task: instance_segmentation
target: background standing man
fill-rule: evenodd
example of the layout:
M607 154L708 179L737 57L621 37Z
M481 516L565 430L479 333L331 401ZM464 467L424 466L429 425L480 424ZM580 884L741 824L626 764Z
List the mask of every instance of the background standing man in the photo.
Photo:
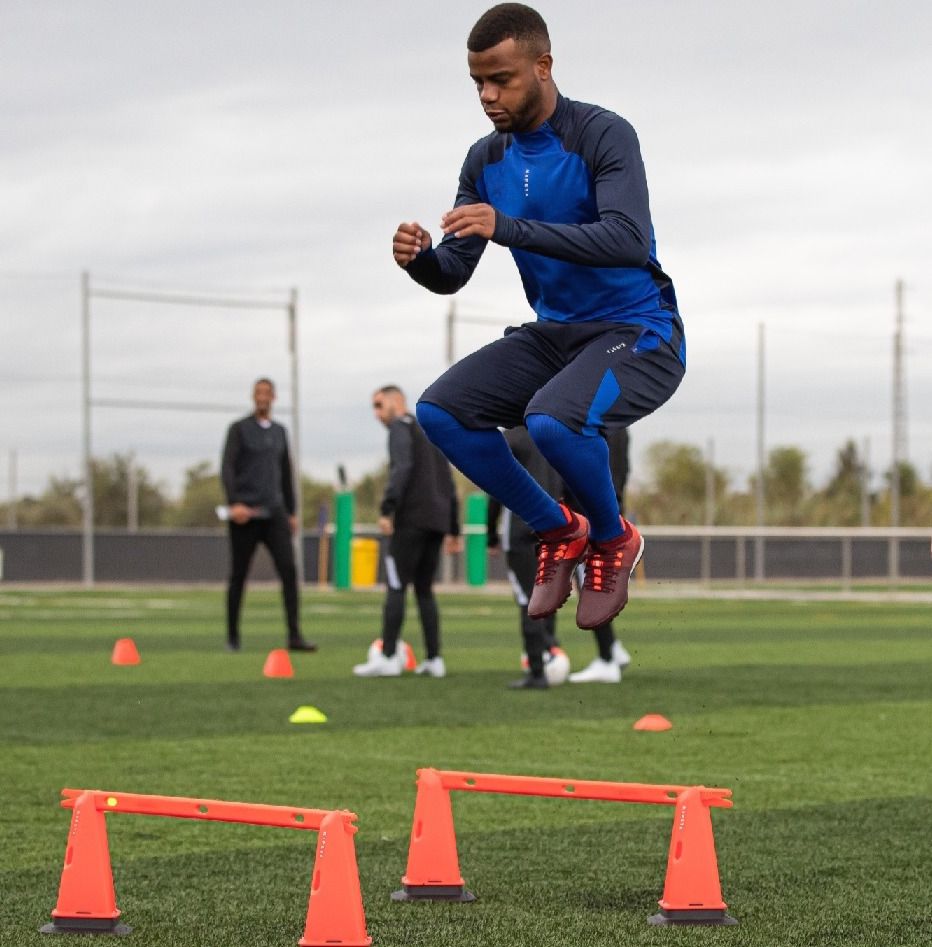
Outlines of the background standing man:
M527 613L534 619L554 613L570 597L572 573L582 561L586 567L575 618L581 628L594 628L611 620L627 604L629 579L644 545L637 527L621 517L609 468L606 435L653 412L673 395L685 372L685 341L673 285L657 259L645 172L635 131L627 121L604 108L564 98L555 86L549 33L540 13L521 3L503 3L489 9L475 24L467 40L469 73L494 132L472 145L462 167L454 207L441 217L442 241L434 247L430 234L417 220L399 223L393 238L393 259L417 282L436 293L455 293L469 280L489 242L510 248L536 321L508 329L504 337L460 360L422 394L416 414L427 435L466 476L528 522L539 538L538 570ZM523 425L586 513L579 515L549 496L514 458L499 429Z
M269 551L281 583L288 634L288 648L297 651L315 651L317 646L303 639L300 632L297 578L292 539L297 527L293 472L285 428L270 418L276 390L269 378L259 378L253 388L254 412L229 426L223 452L221 475L227 499L231 550L231 570L227 595L227 649L234 651L240 650L239 620L242 597L249 567L258 543L263 543Z
M389 476L380 509L379 528L389 539L385 565L387 589L383 613L382 648L365 663L354 666L353 674L363 677L400 676L404 667L404 654L397 646L404 620L407 586L413 583L427 657L416 667L416 673L442 678L447 674L441 652L439 616L433 585L445 536L447 552L457 552L461 547L459 536L458 503L449 465L444 457L427 439L413 415L409 413L403 392L396 385L386 385L374 392L372 405L376 418L388 428Z
M490 553L495 556L501 549L505 556L509 582L519 613L523 649L528 661L528 671L524 678L511 682L508 686L514 689L545 689L549 686L545 674L545 652L557 645L555 613L538 620L528 617L528 604L533 588L537 565L536 549L537 537L533 530L517 515L503 505L493 496L489 497L487 518L487 540ZM520 425L503 433L514 456L551 497L559 500L564 492L563 482L536 447L526 429Z

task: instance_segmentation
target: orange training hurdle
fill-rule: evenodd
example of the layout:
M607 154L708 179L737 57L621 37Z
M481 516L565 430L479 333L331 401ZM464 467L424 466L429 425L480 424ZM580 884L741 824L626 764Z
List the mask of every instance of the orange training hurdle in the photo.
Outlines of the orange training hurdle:
M732 808L731 789L609 782L447 771L426 768L417 770L417 791L406 873L402 879L403 888L391 895L395 901L434 900L468 902L476 899L467 889L460 873L450 795L452 790L669 805L676 807L660 912L649 919L651 924L736 924L736 920L726 913L727 906L722 898L709 808Z
M61 807L73 810L57 904L51 913L53 921L39 929L43 933L76 933L129 934L132 929L119 922L120 912L116 906L105 820L105 813L151 815L310 830L319 832L304 934L299 947L369 947L372 939L367 936L353 840L356 814L349 812L189 798L74 789L62 789Z

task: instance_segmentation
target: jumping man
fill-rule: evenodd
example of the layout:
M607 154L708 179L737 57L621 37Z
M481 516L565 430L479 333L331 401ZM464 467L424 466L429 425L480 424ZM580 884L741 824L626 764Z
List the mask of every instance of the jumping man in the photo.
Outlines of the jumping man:
M636 134L628 122L603 108L563 98L554 83L548 29L538 12L522 4L504 3L489 9L474 26L467 41L469 72L494 131L471 147L462 168L454 207L441 218L442 239L438 246L418 221L401 222L393 237L393 259L417 282L436 293L454 293L467 283L489 241L510 248L537 320L506 331L505 336L456 363L421 395L416 414L426 433L466 476L524 519L539 536L538 568L527 614L534 619L552 614L568 599L574 567L586 564L576 617L580 628L594 628L612 619L627 603L628 579L644 548L638 529L621 517L609 468L605 432L632 424L669 400L685 372L685 342L673 286L657 260L645 175ZM549 496L513 457L499 429L523 425L582 506L586 515L576 514Z

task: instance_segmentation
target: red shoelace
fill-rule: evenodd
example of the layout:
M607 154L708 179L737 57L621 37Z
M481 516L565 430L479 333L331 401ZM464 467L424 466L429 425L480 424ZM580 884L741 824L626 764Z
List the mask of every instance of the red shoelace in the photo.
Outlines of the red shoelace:
M555 543L541 542L539 545L537 573L535 579L535 584L542 585L552 580L558 563L566 558L566 554L571 541L564 541Z
M597 592L612 592L623 564L624 552L624 545L619 545L616 549L606 552L594 548L586 560L585 569L584 589Z

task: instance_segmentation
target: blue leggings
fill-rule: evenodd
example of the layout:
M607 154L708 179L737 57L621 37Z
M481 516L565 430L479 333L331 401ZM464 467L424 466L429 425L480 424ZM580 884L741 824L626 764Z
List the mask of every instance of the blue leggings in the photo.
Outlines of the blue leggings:
M471 429L465 427L447 411L429 402L418 402L417 419L427 435L457 468L478 486L498 499L539 533L565 525L565 518L557 502L544 491L513 456L502 433L496 429ZM560 475L568 488L579 501L590 522L590 536L598 542L619 536L622 532L617 501L609 469L607 445L603 437L578 434L556 419L544 414L530 414L526 420L528 431L543 455Z

